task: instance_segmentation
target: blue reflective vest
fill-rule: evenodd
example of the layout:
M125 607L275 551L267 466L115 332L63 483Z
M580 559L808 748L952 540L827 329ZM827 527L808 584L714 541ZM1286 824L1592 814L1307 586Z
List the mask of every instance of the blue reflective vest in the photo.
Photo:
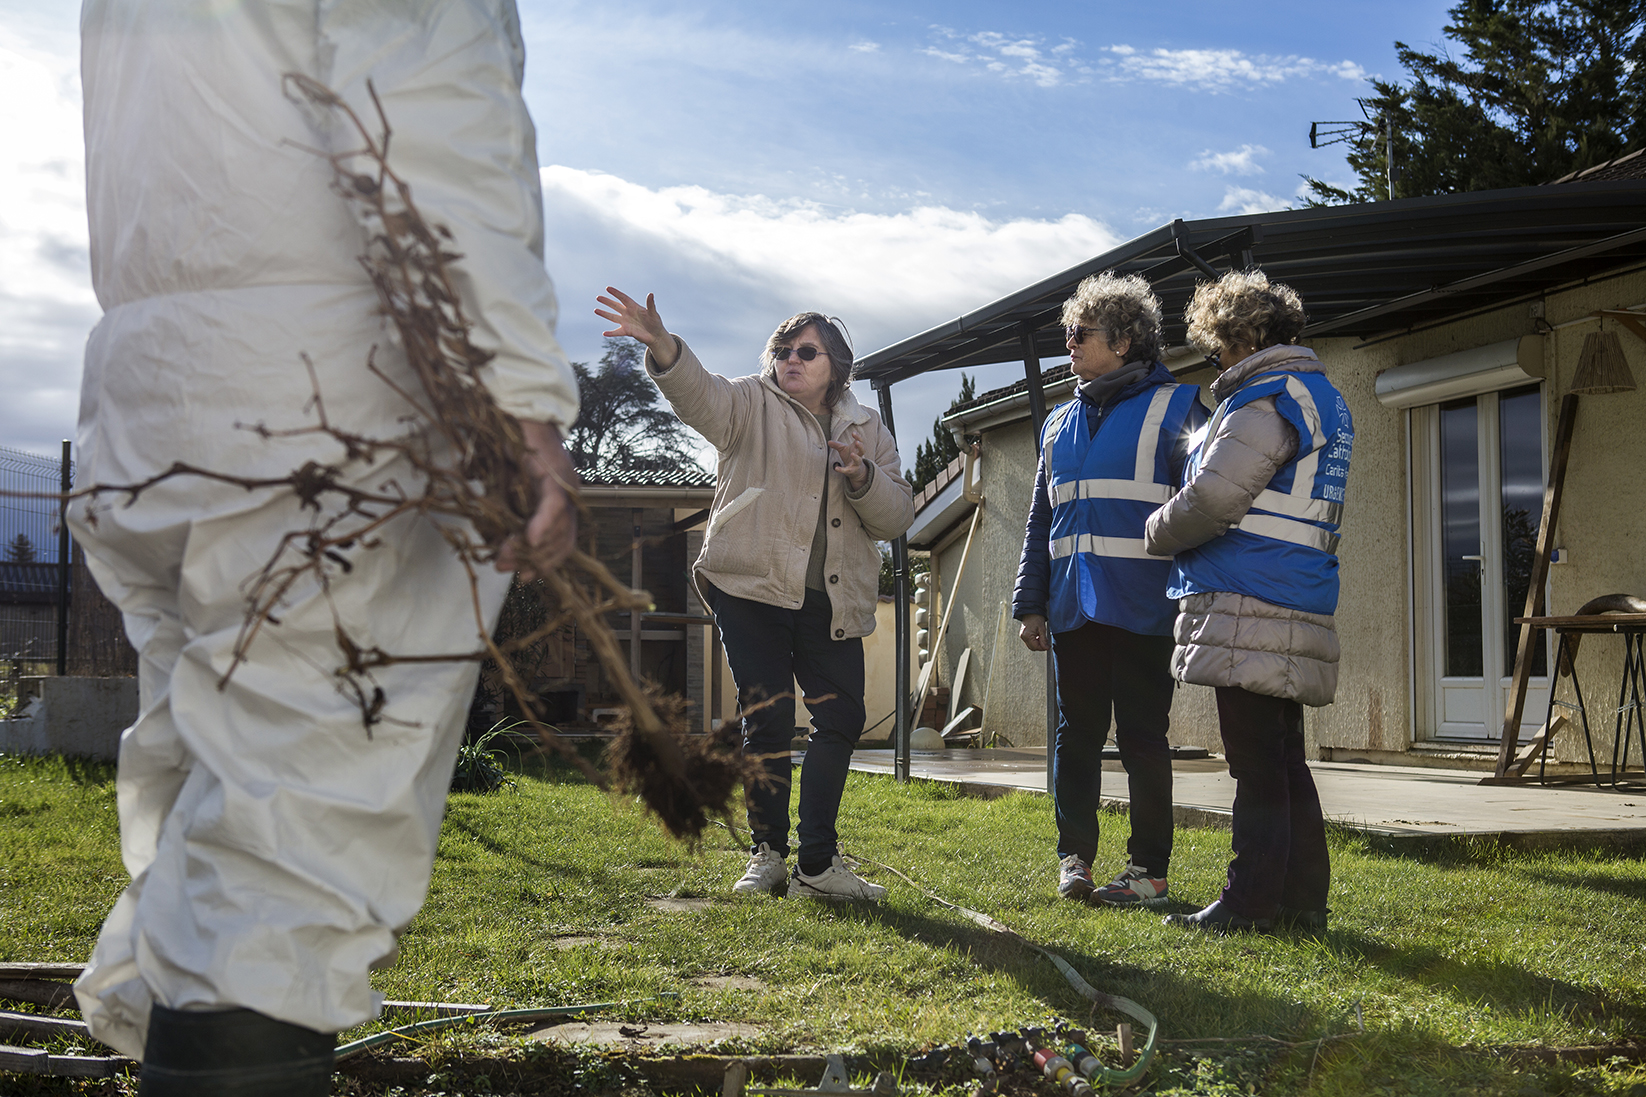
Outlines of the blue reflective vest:
M1048 416L1042 436L1047 492L1053 510L1048 542L1050 559L1048 623L1053 634L1070 631L1091 620L1147 635L1170 635L1177 607L1166 593L1171 563L1147 553L1143 543L1144 520L1176 491L1171 459L1199 406L1194 385L1154 384L1105 408L1095 435L1089 431L1083 402L1077 399L1059 406Z
M1185 479L1192 480L1199 470L1222 418L1259 397L1274 397L1277 410L1297 431L1298 452L1255 498L1249 512L1225 534L1175 557L1169 593L1174 599L1197 593L1232 592L1250 595L1288 609L1327 615L1335 613L1339 591L1337 550L1347 476L1353 444L1353 424L1348 407L1334 386L1319 372L1278 372L1258 374L1220 404L1211 421L1193 438Z

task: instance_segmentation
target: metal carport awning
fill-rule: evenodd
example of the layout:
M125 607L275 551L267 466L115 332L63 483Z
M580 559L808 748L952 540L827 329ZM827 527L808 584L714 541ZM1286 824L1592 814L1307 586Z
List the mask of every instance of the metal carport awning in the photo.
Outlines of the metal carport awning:
M1170 223L1005 297L861 358L854 373L877 390L882 418L894 433L891 388L896 382L934 371L1022 360L1037 438L1045 413L1039 360L1066 353L1059 318L1062 303L1086 276L1106 271L1146 276L1163 302L1167 351L1185 344L1184 310L1198 280L1254 263L1300 293L1310 314L1305 336L1351 336L1375 342L1538 295L1558 286L1646 262L1646 180L1613 180L1510 189ZM908 558L905 540L893 543L897 644L896 776L903 781L909 776Z

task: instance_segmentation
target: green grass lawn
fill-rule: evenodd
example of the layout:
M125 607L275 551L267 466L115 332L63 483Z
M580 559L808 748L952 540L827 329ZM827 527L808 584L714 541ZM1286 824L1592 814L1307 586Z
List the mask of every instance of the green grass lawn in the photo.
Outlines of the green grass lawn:
M1058 952L1098 989L1134 999L1160 1017L1165 1051L1142 1085L1149 1094L1646 1094L1646 1070L1620 1058L1587 1066L1532 1063L1503 1049L1608 1045L1646 1037L1646 862L1631 856L1528 854L1455 846L1413 857L1377 853L1348 833L1333 834L1333 925L1324 938L1206 937L1160 924L1160 911L1096 910L1057 899L1051 806L1043 796L964 799L946 787L853 774L841 815L847 852L893 865L937 894L990 915ZM633 1020L726 1020L756 1024L761 1035L719 1050L764 1053L842 1050L901 1056L984 1032L1064 1017L1102 1031L1122 1018L1096 1015L1044 959L942 907L887 873L864 870L891 891L879 906L818 904L729 894L746 858L729 832L717 829L697 852L673 843L631 802L614 800L567 773L532 762L510 790L452 797L428 904L405 936L397 965L373 977L388 998L534 1006L631 1000L613 1015ZM0 759L0 961L80 961L88 954L99 921L122 887L111 770L53 760ZM1179 831L1168 910L1190 910L1215 896L1229 854L1226 831ZM532 1053L517 1036L465 1029L398 1049L427 1057L436 1082L401 1092L434 1093L444 1061L525 1061ZM1123 865L1126 818L1106 819L1098 873ZM339 1080L339 1092L382 1092ZM64 1081L29 1092L74 1092Z

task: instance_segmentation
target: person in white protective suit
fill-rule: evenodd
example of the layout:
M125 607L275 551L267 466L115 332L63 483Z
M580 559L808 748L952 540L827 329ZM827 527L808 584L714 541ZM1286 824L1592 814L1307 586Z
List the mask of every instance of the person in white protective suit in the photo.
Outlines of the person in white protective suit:
M342 463L347 483L370 488L419 480L403 459L350 462L326 436L261 437L245 425L312 426L310 358L333 425L380 439L405 435L410 407L367 369L367 353L404 390L417 388L358 257L366 239L317 150L357 148L351 129L284 96L281 74L299 71L336 91L372 126L371 79L393 130L388 157L426 218L453 233L457 283L475 344L495 355L484 371L491 391L526 428L541 500L526 533L544 566L560 560L576 538L560 429L577 416L576 381L555 338L556 302L542 259L542 215L533 126L520 94L524 56L513 0L85 0L81 17L92 278L105 314L88 341L80 418L80 484L141 482L178 461L246 478L283 478L308 460ZM73 524L98 583L119 604L140 659L141 714L121 740L118 792L124 862L133 879L109 916L76 992L93 1036L144 1062L141 1093L327 1093L335 1032L374 1018L382 1001L367 982L425 899L447 787L477 671L473 662L391 666L375 673L388 701L369 734L356 701L336 686L334 614L355 642L402 655L473 650L478 626L468 574L431 520L410 515L380 533L380 547L357 550L329 593L300 585L223 686L246 610L246 583L272 558L283 535L310 525L293 493L181 476L144 490L131 506L74 507ZM520 546L509 546L477 591L487 628L495 621Z

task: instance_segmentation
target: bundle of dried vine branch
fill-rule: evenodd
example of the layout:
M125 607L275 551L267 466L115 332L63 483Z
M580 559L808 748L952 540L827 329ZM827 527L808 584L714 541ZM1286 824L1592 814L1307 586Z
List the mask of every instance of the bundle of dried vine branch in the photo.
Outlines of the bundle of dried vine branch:
M316 583L329 600L332 583L352 569L351 554L372 550L385 526L410 514L433 521L470 577L478 643L468 651L407 656L354 642L334 608L335 634L342 663L334 672L338 686L358 703L367 735L383 719L388 698L371 673L377 668L413 662L490 661L536 734L603 787L607 780L552 730L513 655L528 651L570 623L582 631L629 714L606 757L617 791L637 794L673 835L695 841L711 817L728 815L738 781L763 779L757 760L743 758L730 741L688 734L682 702L636 684L605 613L649 606L650 597L621 583L599 560L579 551L555 566L525 543L524 532L537 503L537 478L528 470L528 448L521 424L497 405L481 372L491 356L470 340L470 325L452 279L451 233L421 216L408 185L388 164L391 127L369 82L380 128L375 136L353 109L330 89L302 74L286 74L284 87L294 100L344 117L361 139L358 147L341 152L311 151L332 163L335 190L355 208L369 239L360 261L373 282L419 388L410 392L377 367L374 348L364 365L414 408L418 422L396 439L367 437L330 422L315 367L304 357L314 391L314 424L290 429L251 427L264 437L324 436L343 447L342 463L307 462L286 477L253 479L180 463L138 484L86 486L72 496L122 497L129 503L155 484L179 476L195 476L255 489L289 489L314 516L307 528L287 533L266 566L248 583L248 605L226 681L262 630L275 624L288 595L299 583ZM526 568L542 580L530 588L545 595L541 625L500 645L489 634L475 583L478 569L493 565L502 546L512 541ZM351 463L373 464L382 457L402 457L423 479L416 491L394 482L369 490L349 483L343 472ZM587 521L575 484L563 484Z
M362 528L362 509L351 496L340 524L309 531L298 563L267 569L255 594L246 632L248 642L296 575L308 570L324 580L339 548L362 545L362 535L406 509L465 520L439 526L472 578L512 538L518 546L537 501L521 425L499 407L484 383L482 370L490 356L470 340L470 325L451 277L450 233L420 215L408 184L389 167L390 125L372 89L380 129L376 136L336 93L304 75L288 74L285 86L313 105L342 114L361 138L359 148L326 155L334 168L334 187L357 211L368 230L368 249L360 260L375 286L422 392L406 393L370 362L369 367L415 407L426 429L407 441L366 440L320 425L354 456L389 447L407 455L426 477L422 493L384 508L379 500ZM476 600L476 622L483 649L456 657L494 660L504 683L544 744L558 748L587 772L590 767L555 735L511 658L572 622L581 631L628 709L628 720L608 756L617 788L637 794L674 835L695 839L712 816L727 814L738 781L760 778L730 744L687 735L683 703L645 692L632 678L606 613L649 604L649 597L620 583L601 562L579 551L557 567L547 567L525 546L525 564L545 581L532 587L548 593L540 627L499 647L491 638ZM382 703L380 691L367 687L371 668L405 660L385 651L357 649L339 627L339 643L346 661L339 675L352 684L368 722Z

